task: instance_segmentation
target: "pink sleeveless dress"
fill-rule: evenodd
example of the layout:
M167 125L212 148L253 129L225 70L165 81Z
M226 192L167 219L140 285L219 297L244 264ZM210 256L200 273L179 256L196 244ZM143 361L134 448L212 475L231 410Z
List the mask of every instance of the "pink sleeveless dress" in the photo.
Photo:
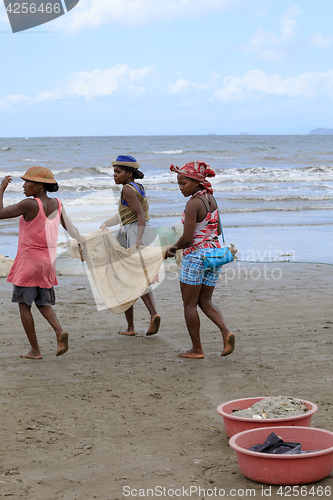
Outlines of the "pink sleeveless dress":
M19 234L17 254L9 274L7 280L15 285L23 287L37 287L49 289L58 284L55 267L57 252L57 242L62 206L58 198L58 207L56 215L53 219L49 219L45 214L42 202L39 198L35 198L39 207L38 213L34 219L27 222L22 215L19 220Z

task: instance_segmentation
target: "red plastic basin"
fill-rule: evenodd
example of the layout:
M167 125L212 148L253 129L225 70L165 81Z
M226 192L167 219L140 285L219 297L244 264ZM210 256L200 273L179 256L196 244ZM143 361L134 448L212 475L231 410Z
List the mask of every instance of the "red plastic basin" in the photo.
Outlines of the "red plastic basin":
M229 442L230 446L236 451L240 469L244 476L252 481L274 485L301 485L316 482L328 476L333 471L333 433L326 430L307 427L288 426L284 427L267 427L243 431L232 437ZM323 450L314 453L295 455L280 455L268 454L251 451L247 448L259 443L263 443L272 431L285 441L290 441L302 443L302 450Z
M304 403L308 409L308 411L301 415L282 418L266 419L258 419L239 417L231 413L233 409L238 408L243 410L250 407L254 404L263 399L269 399L262 397L255 398L248 398L230 401L222 404L218 406L217 410L223 417L225 429L229 438L240 432L251 429L274 426L297 426L310 427L312 415L317 411L318 407L314 403L303 400L297 400Z

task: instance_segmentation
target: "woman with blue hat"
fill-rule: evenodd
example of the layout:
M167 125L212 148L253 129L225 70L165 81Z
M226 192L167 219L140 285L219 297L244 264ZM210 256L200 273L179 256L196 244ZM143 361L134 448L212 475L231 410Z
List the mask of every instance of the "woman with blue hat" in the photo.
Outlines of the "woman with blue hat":
M138 249L140 245L148 246L153 242L155 238L149 224L149 217L148 213L149 207L144 187L135 180L142 179L145 175L139 170L140 166L134 157L127 155L119 155L116 160L111 164L114 168L114 180L117 185L122 184L123 188L120 197L118 213L113 216L102 224L100 228L105 230L109 227L121 223L121 228L117 238L119 242L123 247L128 248L134 246ZM159 329L161 318L157 313L153 295L151 291L147 289L146 293L141 297L150 314L151 320L146 335L149 336L156 334ZM118 333L125 335L132 336L136 334L134 327L134 316L133 305L125 313L126 319L128 324L126 328Z

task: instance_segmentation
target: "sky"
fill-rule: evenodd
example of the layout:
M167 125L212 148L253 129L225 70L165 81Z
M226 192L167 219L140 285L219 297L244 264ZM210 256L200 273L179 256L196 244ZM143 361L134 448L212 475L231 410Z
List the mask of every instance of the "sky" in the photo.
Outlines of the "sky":
M18 33L12 33L3 1L0 1L0 137L70 136L238 134L305 134L318 127L333 128L333 4L332 0L172 0L81 0L76 7L55 21Z

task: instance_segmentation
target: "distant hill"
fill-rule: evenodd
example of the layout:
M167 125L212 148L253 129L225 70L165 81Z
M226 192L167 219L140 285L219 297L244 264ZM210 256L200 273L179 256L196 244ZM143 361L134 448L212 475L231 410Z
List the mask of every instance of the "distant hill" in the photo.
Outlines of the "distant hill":
M333 135L333 129L329 128L317 128L315 129L310 131L308 135Z

